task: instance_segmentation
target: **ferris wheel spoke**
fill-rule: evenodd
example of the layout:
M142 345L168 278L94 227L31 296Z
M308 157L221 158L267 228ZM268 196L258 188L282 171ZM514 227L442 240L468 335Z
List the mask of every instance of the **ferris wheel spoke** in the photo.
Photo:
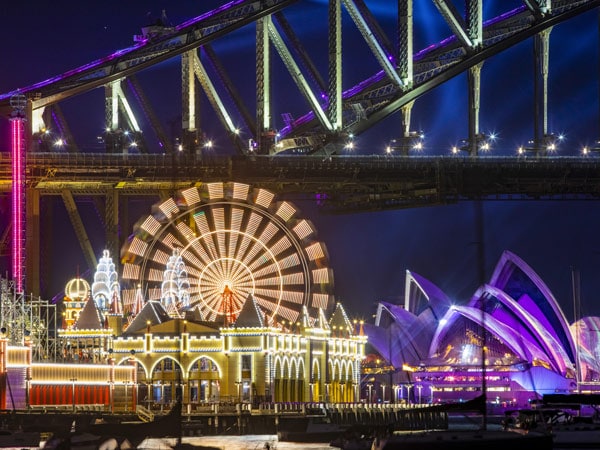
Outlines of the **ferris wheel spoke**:
M209 225L206 213L203 210L202 212L194 215L195 223L207 252L210 260L217 258L217 254L212 237L212 231Z
M161 248L156 248L154 252L151 254L150 259L154 262L159 264L165 266L169 258L170 254L166 251ZM162 248L167 248L166 246Z
M242 260L246 266L251 266L252 263L258 256L263 254L263 247L258 242L254 241L253 241L250 248Z
M218 232L214 234L218 256L220 258L227 257L226 234L223 232Z
M292 246L292 245L288 237L284 235L285 236L281 236L279 240L269 248L274 256L274 257L278 257L282 252L285 252L291 250Z
M287 256L279 261L279 266L280 266L282 270L290 270L295 269L301 266L301 260L298 254L294 253Z
M223 231L227 229L225 222L225 211L223 207L216 207L211 210L212 214L213 224L213 230L217 231L213 235L215 238L216 249L218 257L222 257L227 254L225 246L225 232Z
M255 259L251 265L247 266L254 272L261 272L265 269L274 272L278 272L279 261L263 256Z
M187 251L183 252L182 255L184 262L189 271L194 271L198 268L203 266L204 265L202 260L192 251Z
M173 229L172 232L167 233L163 239L163 243L169 248L182 248L183 246L182 242L175 236L180 234L179 233L176 229Z
M264 232L264 228L268 227L268 225L261 228L263 228L260 232L261 234L257 236L261 227L259 227L253 232L250 232L250 230L245 230L245 236L248 237L247 244L245 250L241 256L242 261L246 264L249 264L256 256L258 254L265 250L265 247L259 236L263 236ZM261 216L260 223L265 222Z
M285 291L284 290L282 297L282 301L289 305L289 306L302 304L304 300L304 292L300 291L289 290Z
M232 268L230 272L230 279L236 282L241 282L244 280L251 280L253 277L253 275L247 267L243 265L236 262Z
M237 271L233 273L231 279L236 286L239 285L252 285L254 278L252 273L247 270L243 270L245 271Z
M270 300L278 303L281 297L281 291L277 289L260 288L256 288L255 291L255 295L260 297L264 299L270 299Z
M179 238L182 243L185 242L186 244L191 242L195 237L194 233L190 227L188 226L186 222L182 221L177 223L177 224L174 228L178 231L179 235Z
M231 233L230 236L229 241L228 250L227 254L231 257L235 255L236 255L237 249L237 244L239 240L239 234L237 233Z
M211 287L219 284L221 278L218 273L216 273L211 270L212 271L206 271L201 274L202 275L198 277L199 281L199 285L207 287Z
M281 286L281 279L278 277L269 277L271 278L266 278L256 279L255 284L259 287L265 287L276 288Z
M249 292L244 293L244 292L240 290L233 295L233 299L235 306L236 309L241 310L248 297Z
M198 257L202 265L206 265L212 260L202 242L202 238L197 238L191 242L189 247L192 253Z
M290 286L303 286L306 282L303 272L294 272L292 273L287 273L282 275L281 281L283 285Z
M246 264L245 256L248 251L253 244L253 240L250 236L246 230L245 232L239 235L237 248L235 253L230 256L235 257L236 260L243 262L242 263Z
M221 309L222 300L220 296L210 296L212 297L205 298L204 306L209 310L213 312L218 313L220 312L222 308Z
M229 229L234 232L240 232L242 229L242 225L246 217L247 209L237 206L232 206L230 209L230 220Z
M254 268L250 267L252 272L255 279L259 279L267 277L276 276L280 276L279 266L272 261L271 263L259 270L256 269L252 270Z
M279 304L270 300L265 299L259 296L256 296L255 299L256 303L267 312L274 313L277 311Z
M201 285L199 289L199 293L203 296L218 296L222 295L222 291L218 289L216 285L211 285L207 286Z

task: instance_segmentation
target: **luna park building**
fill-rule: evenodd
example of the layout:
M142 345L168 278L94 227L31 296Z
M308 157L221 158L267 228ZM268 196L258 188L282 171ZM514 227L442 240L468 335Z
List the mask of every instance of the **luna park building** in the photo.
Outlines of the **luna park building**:
M139 220L121 252L121 276L108 250L104 250L90 283L79 275L67 283L63 302L54 310L56 331L52 346L43 345L31 318L13 322L3 313L1 346L4 358L2 371L5 389L0 400L4 408L49 408L132 411L139 406L167 408L181 391L184 405L230 402L255 404L263 402L354 402L360 399L360 377L367 341L362 322L350 319L341 303L333 302L333 277L325 245L316 240L316 231L292 203L278 200L272 192L239 183L210 183L180 191L177 195L154 206L150 215ZM6 303L19 304L12 294L5 293ZM38 328L51 328L52 319L41 324ZM21 299L25 311L29 300Z

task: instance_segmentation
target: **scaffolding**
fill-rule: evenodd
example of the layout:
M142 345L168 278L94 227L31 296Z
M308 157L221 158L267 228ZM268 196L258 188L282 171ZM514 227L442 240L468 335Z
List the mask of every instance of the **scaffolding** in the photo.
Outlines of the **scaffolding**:
M49 362L57 360L57 342L56 338L57 316L56 305L31 295L27 296L21 293L17 293L14 282L0 277L0 333L7 338L9 345L16 346L23 346L26 339L30 339L32 350L32 358L34 362Z

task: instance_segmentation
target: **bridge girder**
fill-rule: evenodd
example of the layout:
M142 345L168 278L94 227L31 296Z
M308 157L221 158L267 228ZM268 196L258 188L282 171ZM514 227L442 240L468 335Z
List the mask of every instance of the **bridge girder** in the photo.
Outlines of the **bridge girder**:
M27 155L28 188L38 190L41 196L69 194L73 196L116 195L122 198L156 196L161 192L172 193L188 187L216 181L233 180L271 189L283 194L296 195L312 198L319 196L324 211L344 212L377 209L393 209L431 204L443 204L472 199L556 199L567 198L598 199L600 194L600 159L592 156L588 158L548 157L427 157L415 158L399 156L331 156L326 158L314 156L245 156L204 159L199 155L180 155L176 158L166 158L162 155L127 155L103 154L87 155L39 153ZM8 157L0 157L0 192L10 193L10 162Z
M362 0L345 0L336 5L343 4L381 67L381 71L344 91L340 88L342 77L339 12L333 13L329 29L330 57L327 98L317 98L314 93L322 90L320 86L309 86L315 78L312 63L298 43L284 19L276 20L285 33L280 34L270 20L272 15L282 18L282 12L293 6L298 0L273 0L265 3L246 0L208 13L160 35L143 40L134 46L44 82L18 90L19 94L26 95L31 103L31 112L102 86L107 86L167 60L196 50L246 25L266 21L271 43L278 49L287 68L299 87L299 94L310 100L312 111L292 121L280 131L280 138L285 140L287 151L295 150L310 153L332 154L343 147L349 136L360 134L446 81L516 44L575 16L600 6L600 0L555 0L551 8L525 1L523 6L483 25L482 18L483 0L468 0L467 17L462 18L447 0L433 0L454 34L454 39L431 45L425 50L414 54L410 62L407 52L413 48L412 8L409 0L399 2L397 21L401 38L398 51L391 63L386 54L390 47ZM256 119L264 122L248 128L251 140L264 146L262 134L271 132L269 114L273 108L262 101L257 109ZM0 111L6 111L10 98L18 91L0 95ZM232 115L221 105L216 113L226 118ZM257 83L264 90L259 98L269 101L268 88ZM278 153L277 142L267 142L274 147L262 153ZM264 79L267 69L257 63L257 75L259 66ZM221 74L214 79L222 83L228 79ZM289 51L283 37L291 41ZM233 125L226 120L226 126L231 129ZM251 149L240 147L242 153Z

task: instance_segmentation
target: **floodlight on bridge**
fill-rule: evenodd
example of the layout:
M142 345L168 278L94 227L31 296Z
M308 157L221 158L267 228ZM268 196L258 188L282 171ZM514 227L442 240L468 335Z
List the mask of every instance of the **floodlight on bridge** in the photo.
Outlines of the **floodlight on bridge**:
M422 151L424 147L424 133L421 131L411 131L406 135L398 138L392 139L386 147L386 153L391 154L396 152L401 155L408 156L411 151Z
M545 134L539 141L531 140L528 142L528 146L520 146L516 152L520 155L525 155L528 153L532 153L537 156L546 156L557 153L561 142L565 140L565 136L562 134L555 135L557 134L549 133L551 134Z
M492 150L494 141L495 142L497 138L495 133L486 134L484 133L476 133L473 140L467 138L460 141L460 145L451 147L451 154L457 154L463 151L468 152L472 156L477 156L481 152L486 153Z
M600 154L600 140L599 140L595 142L595 146L591 147L586 145L582 148L581 152L582 156L588 156L592 154Z

